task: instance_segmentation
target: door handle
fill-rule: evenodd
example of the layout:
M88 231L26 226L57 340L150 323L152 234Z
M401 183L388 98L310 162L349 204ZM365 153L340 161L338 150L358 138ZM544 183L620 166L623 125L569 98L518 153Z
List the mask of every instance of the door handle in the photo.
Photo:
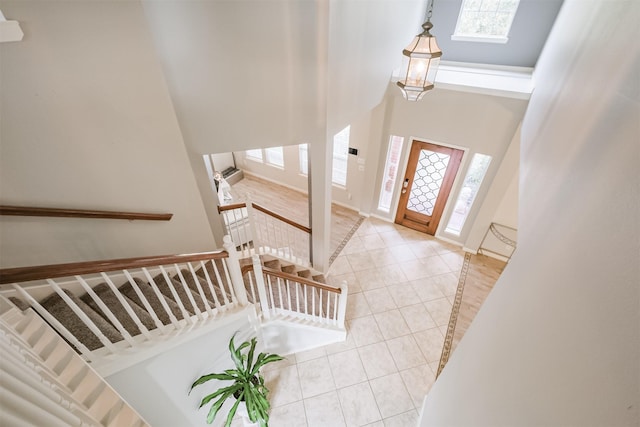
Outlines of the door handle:
M404 188L406 189L408 186L409 182L409 178L407 178L404 180L403 187ZM406 190L405 190L402 192L406 192Z

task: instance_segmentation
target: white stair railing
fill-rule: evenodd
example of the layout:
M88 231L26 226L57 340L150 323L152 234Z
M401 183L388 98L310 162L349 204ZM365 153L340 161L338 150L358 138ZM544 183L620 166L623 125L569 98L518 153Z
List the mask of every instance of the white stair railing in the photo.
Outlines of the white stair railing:
M254 254L269 254L302 266L311 266L311 260L310 246L311 240L311 228L294 222L257 204L249 202L217 207L222 216L226 232L231 238L243 257L248 257Z
M297 319L306 321L314 324L331 326L344 329L344 326L348 288L346 281L338 288L277 270L270 269L262 265L259 255L253 255L252 264L245 272L245 276L249 276L256 286L262 315L265 320L275 317Z
M235 248L229 237L225 235L225 251L183 255L139 258L35 267L28 269L6 269L1 271L0 283L11 285L0 288L0 294L6 297L14 296L20 298L37 312L62 336L77 349L85 360L95 362L110 354L131 354L131 348L142 347L148 348L158 341L167 341L181 334L183 330L207 324L222 312L246 306L248 301ZM57 317L56 313L67 313Z

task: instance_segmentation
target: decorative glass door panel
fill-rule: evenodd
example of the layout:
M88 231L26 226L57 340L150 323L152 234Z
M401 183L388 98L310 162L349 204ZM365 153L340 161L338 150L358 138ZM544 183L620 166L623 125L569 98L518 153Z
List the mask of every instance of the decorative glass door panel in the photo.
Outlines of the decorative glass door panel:
M437 228L462 157L464 151L414 140L408 162L396 218L396 223L434 235Z
M443 182L445 174L451 155L438 153L423 149L421 150L407 204L407 209L422 214L430 216L432 215L439 192Z

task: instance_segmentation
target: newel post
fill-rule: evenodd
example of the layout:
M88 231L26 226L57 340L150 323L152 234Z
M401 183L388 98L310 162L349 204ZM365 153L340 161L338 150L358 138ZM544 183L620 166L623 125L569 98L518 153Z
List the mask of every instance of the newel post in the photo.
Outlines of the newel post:
M343 328L345 327L345 320L347 304L348 289L348 285L346 280L339 285L341 292L339 298L337 319L338 327Z
M270 316L268 298L267 294L266 289L260 256L255 253L252 257L253 265L253 269L257 288L260 301L261 310L264 318L268 319Z
M228 262L228 269L232 285L236 296L240 305L244 306L248 305L248 300L240 267L239 258L235 245L229 235L225 235L223 238L223 247L229 255Z
M257 232L258 228L256 223L256 219L255 212L253 208L253 203L248 193L245 199L245 203L247 212L247 216L249 224L249 231L251 235L251 239L253 244L254 252L257 254L261 253L261 244L260 237Z

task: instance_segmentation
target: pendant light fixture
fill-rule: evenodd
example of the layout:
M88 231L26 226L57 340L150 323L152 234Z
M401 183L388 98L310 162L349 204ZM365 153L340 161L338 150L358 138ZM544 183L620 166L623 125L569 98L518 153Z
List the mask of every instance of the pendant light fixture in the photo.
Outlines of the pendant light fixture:
M421 27L425 30L420 34L416 35L410 44L403 51L403 64L401 78L397 83L402 91L405 98L410 101L419 101L427 91L433 89L436 75L442 53L441 49L437 45L436 39L430 32L433 26L430 21L432 14L433 4L433 0L430 0L429 3L426 22Z

